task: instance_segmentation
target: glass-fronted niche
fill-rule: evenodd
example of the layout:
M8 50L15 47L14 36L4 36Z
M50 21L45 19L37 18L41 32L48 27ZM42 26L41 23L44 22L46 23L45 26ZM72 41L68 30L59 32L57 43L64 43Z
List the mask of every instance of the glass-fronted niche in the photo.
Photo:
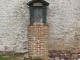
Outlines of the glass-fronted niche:
M30 11L30 24L34 24L37 23L40 24L38 23L46 24L46 17L47 13L46 15L47 10L47 6L50 4L44 0L33 0L27 3L29 5Z
M33 17L34 23L42 23L43 21L43 11L42 7L34 7L33 12Z

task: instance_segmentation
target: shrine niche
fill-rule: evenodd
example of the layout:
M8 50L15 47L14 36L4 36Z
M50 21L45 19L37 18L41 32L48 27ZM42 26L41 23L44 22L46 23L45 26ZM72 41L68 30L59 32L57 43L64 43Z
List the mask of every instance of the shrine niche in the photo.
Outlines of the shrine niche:
M46 24L46 15L47 7L49 4L49 3L43 0L32 0L34 1L30 1L28 4L30 9L30 24L37 23L41 23Z
M47 7L49 4L49 3L43 0L33 0L28 3L30 11L30 23L28 27L28 48L29 56L36 57L41 57L48 56L49 52L48 54L48 45L49 47L48 43L49 37L49 33L48 29L49 31L48 27L49 28L47 23L46 22L46 17Z

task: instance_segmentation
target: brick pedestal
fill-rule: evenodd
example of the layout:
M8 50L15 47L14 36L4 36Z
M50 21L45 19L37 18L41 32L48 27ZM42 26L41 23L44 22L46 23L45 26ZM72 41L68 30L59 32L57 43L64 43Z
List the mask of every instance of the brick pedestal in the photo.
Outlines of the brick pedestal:
M29 25L28 28L28 46L29 56L36 57L41 57L48 56L48 42L49 38L48 25L38 24L36 25Z

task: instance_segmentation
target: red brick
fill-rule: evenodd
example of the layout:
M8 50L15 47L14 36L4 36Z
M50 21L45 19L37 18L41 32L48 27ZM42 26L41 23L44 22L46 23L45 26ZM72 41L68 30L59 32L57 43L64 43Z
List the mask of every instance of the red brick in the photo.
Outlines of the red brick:
M34 56L35 54L36 56L48 55L48 50L45 50L49 48L47 47L44 48L44 46L45 44L48 44L48 35L49 35L49 32L48 32L48 25L40 25L39 23L38 25L29 25L28 28L29 31L28 31L28 36L29 38L28 38L29 46L28 47L30 48L28 49L30 54L29 54L30 56ZM33 39L34 36L36 37L35 40ZM41 48L43 48L42 50ZM37 54L36 52L38 52ZM35 42L35 45L34 45ZM37 51L35 52L35 51ZM35 52L35 53L34 52ZM42 52L42 53L41 53ZM33 53L33 54L32 53ZM32 54L32 55L31 54Z

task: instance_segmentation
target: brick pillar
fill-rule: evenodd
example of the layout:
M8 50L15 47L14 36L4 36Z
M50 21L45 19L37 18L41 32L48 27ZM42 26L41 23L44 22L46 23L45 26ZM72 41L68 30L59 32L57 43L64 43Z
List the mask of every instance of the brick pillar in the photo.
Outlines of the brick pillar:
M48 28L49 30L48 25L38 24L36 25L29 25L28 28L28 46L29 56L36 57L41 57L48 56L48 45L49 35Z

